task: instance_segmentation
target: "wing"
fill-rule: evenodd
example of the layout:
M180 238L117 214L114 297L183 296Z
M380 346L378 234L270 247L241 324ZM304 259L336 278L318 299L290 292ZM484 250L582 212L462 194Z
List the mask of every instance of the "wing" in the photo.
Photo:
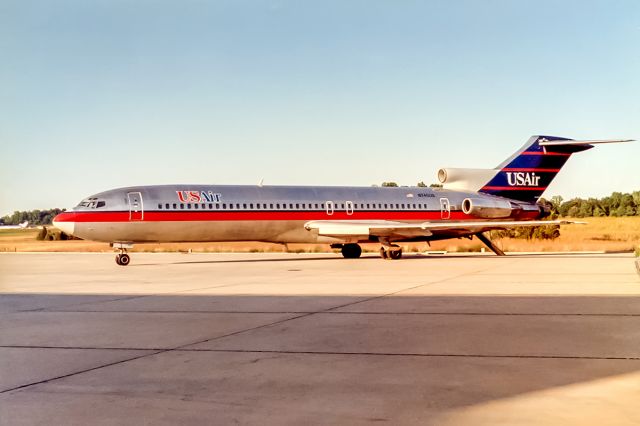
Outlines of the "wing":
M371 236L390 239L403 239L436 235L444 235L449 234L453 237L478 233L493 230L500 230L525 226L561 225L574 224L582 224L586 223L560 220L546 221L453 221L411 223L381 220L362 221L321 220L308 222L303 226L310 231L317 231L318 235L339 238L343 237L367 239Z

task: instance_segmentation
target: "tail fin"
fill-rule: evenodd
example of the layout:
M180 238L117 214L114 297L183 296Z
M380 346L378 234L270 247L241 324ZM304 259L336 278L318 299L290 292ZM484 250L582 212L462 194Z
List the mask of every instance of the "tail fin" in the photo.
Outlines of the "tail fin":
M480 189L481 192L527 202L536 202L572 154L590 149L597 143L622 142L627 142L631 140L606 140L578 141L561 137L547 136L532 136L522 148L501 164L494 169L499 171L493 178Z

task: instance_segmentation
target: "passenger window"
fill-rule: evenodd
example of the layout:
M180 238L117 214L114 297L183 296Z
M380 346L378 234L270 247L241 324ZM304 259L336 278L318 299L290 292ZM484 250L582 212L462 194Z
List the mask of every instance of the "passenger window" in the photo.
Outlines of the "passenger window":
M270 208L271 209L275 208L274 207L273 203L271 203L269 204Z
M278 209L280 209L280 205L278 202L276 205L277 210Z
M243 209L247 209L247 204L245 203L243 203Z
M165 206L166 209L169 209L170 208L170 204L168 203L166 203Z
M197 209L199 208L199 204L194 204L194 208Z
M191 209L191 203L187 203L187 209Z
M177 204L175 203L173 203L173 209L177 209Z
M252 208L253 210L253 205L251 202L249 206L251 210Z
M182 202L180 205L180 209L184 209L184 205Z
M386 210L388 207L388 206L385 202L384 207Z
M229 209L233 209L233 205L231 202L229 205Z
M240 209L240 204L238 203L236 203L236 209Z
M293 205L291 202L289 205L290 210L291 209L293 209Z
M216 209L220 209L220 204L215 204L216 208L215 206Z
M158 203L158 209L162 209L162 204L160 203Z

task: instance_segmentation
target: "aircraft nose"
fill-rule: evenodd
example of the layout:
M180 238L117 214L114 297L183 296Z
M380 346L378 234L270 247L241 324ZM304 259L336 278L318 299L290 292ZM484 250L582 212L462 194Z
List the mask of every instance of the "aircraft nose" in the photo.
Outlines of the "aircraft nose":
M68 235L73 235L75 228L75 215L70 212L62 212L56 216L53 220L53 225L59 229L63 232Z

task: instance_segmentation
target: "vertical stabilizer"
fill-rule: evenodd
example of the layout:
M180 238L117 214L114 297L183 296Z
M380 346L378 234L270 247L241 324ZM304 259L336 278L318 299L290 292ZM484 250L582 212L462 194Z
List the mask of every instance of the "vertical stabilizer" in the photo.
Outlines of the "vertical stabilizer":
M536 202L550 184L572 154L593 148L589 141L576 141L566 138L551 136L532 136L522 148L501 164L494 169L499 172L479 190L484 193L529 202ZM602 141L592 141L597 143Z

